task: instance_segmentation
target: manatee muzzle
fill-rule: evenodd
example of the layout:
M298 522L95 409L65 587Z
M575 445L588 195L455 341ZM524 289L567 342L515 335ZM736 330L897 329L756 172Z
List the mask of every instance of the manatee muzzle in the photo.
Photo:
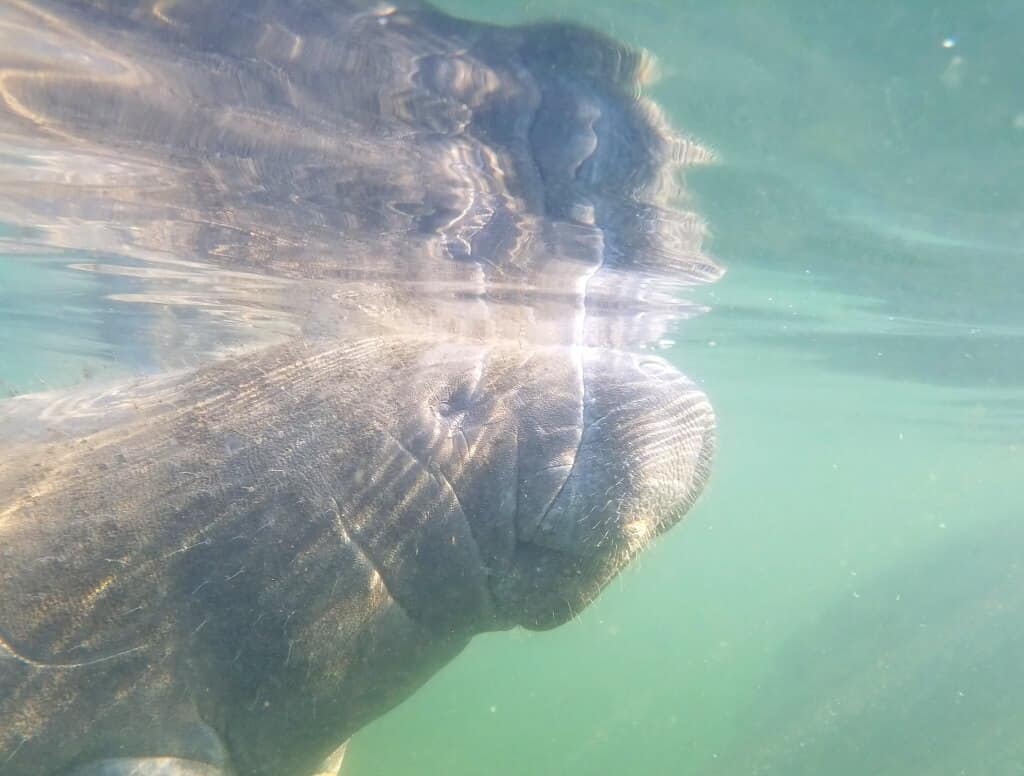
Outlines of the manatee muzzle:
M583 352L583 380L582 435L570 465L562 474L564 479L545 510L537 516L519 515L519 541L582 557L621 554L625 547L630 557L650 539L676 523L697 498L708 476L714 441L715 417L705 394L667 362L657 357L594 349Z

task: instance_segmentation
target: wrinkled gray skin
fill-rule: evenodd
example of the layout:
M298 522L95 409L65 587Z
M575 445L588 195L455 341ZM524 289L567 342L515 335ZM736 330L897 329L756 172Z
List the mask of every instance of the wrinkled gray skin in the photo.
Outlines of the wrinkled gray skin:
M637 97L643 59L596 35L566 25L504 30L456 21L427 8L289 1L189 2L12 3L0 11L0 132L20 163L0 162L3 217L23 227L21 243L76 250L116 305L138 305L131 329L108 321L110 345L143 340L156 375L99 390L17 398L0 407L0 773L92 776L302 775L335 771L348 736L413 692L479 632L512 627L550 628L572 618L650 540L676 522L696 498L708 473L715 421L704 395L670 365L639 351L692 308L673 300L680 286L718 275L700 251L700 219L670 208L679 169L701 150L671 135L652 106Z

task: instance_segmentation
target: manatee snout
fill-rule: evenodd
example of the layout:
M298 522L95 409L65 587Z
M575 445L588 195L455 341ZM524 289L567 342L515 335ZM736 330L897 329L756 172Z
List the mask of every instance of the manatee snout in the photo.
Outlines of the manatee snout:
M568 479L540 522L532 541L538 545L583 556L599 554L604 544L637 545L670 527L687 511L701 491L709 471L714 439L714 414L704 393L661 358L599 351L587 356L583 437Z
M709 474L715 434L715 416L705 394L665 360L653 356L594 349L583 353L583 430L577 448L565 469L561 484L541 513L517 515L518 568L506 587L507 600L515 600L518 623L531 628L554 627L588 604L621 568L656 536L679 521L699 495Z

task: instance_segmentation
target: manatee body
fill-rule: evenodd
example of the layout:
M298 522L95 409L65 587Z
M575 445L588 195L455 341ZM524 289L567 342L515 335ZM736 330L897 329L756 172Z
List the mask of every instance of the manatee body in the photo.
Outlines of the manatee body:
M673 367L642 349L690 309L673 296L683 284L712 279L718 271L700 252L701 221L668 205L689 145L672 137L652 106L636 98L640 59L603 38L570 26L500 29L453 20L427 7L308 2L16 2L0 13L0 64L5 70L0 128L31 162L2 169L0 203L47 246L93 252L79 267L107 286L112 305L150 305L126 336L147 344L157 374L101 389L15 398L0 405L0 773L12 776L202 776L336 773L349 736L414 691L481 631L555 627L586 606L632 557L690 508L708 475L715 422L705 395Z
M582 608L642 543L665 528L696 495L706 471L711 441L712 415L702 395L670 368L657 375L631 356L549 350L443 345L414 340L376 340L325 349L278 348L241 363L212 367L169 389L138 397L138 420L86 436L16 451L0 467L5 509L0 527L0 705L3 751L14 756L5 773L48 773L111 757L176 756L243 773L309 773L354 731L410 693L479 632L519 625L535 628L555 626Z

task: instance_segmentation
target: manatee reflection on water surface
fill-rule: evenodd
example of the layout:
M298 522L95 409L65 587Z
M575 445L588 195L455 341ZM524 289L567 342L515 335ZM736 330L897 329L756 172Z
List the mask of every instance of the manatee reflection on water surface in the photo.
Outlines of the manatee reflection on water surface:
M680 299L681 290L721 274L701 250L703 221L680 207L680 170L709 158L705 149L673 133L642 91L648 59L583 28L558 23L505 29L457 20L425 6L286 0L207 2L17 2L0 7L0 213L4 253L57 252L71 270L91 276L104 295L103 346L137 373L114 384L11 399L0 417L0 759L5 774L310 774L336 771L348 736L407 696L483 630L556 627L587 605L627 562L689 509L708 475L715 423L708 400L685 376L649 352L677 322L701 311Z

